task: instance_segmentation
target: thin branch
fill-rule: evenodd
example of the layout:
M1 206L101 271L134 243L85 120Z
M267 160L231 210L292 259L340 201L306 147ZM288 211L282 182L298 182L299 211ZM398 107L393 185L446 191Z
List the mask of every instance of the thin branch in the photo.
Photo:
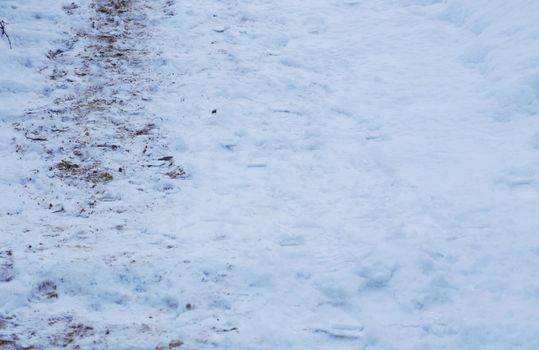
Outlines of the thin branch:
M1 20L0 21L0 37L6 36L5 37L7 38L9 45L10 49L12 49L12 44L9 36L6 31L6 27L7 23L5 21Z

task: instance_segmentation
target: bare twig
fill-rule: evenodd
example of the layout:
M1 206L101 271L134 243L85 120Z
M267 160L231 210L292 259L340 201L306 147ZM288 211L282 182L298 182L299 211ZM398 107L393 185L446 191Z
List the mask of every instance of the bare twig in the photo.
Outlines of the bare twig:
M3 20L0 20L0 37L6 36L5 37L7 38L9 45L10 49L12 49L12 44L9 36L6 31L6 27L7 23Z

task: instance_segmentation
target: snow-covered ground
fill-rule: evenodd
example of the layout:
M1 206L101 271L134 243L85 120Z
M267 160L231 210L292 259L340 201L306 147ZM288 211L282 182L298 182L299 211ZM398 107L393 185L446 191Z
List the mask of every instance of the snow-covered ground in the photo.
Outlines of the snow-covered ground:
M5 37L0 41L0 348L11 349L526 349L539 349L539 56L538 0L287 0L154 0L0 1L0 12L14 46L11 51Z

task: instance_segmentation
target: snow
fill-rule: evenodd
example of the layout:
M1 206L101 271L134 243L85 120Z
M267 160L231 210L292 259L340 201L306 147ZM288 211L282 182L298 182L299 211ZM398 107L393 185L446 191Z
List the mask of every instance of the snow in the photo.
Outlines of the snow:
M0 348L171 349L532 349L539 347L539 278L536 267L539 262L539 152L539 2L526 0L448 0L176 1L25 1L5 0L0 3L0 19L4 19L14 47L10 51L4 37L0 42L0 193Z

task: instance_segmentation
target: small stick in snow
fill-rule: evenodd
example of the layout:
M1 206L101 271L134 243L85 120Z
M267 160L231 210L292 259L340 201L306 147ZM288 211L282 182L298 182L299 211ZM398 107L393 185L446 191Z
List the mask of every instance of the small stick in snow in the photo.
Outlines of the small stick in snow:
M25 134L25 137L30 140L35 141L47 141L49 140L45 138L40 136L30 136L27 134Z
M5 37L7 38L9 45L10 49L12 49L12 44L9 36L6 31L6 27L7 23L5 21L1 20L0 21L0 37L6 36Z

